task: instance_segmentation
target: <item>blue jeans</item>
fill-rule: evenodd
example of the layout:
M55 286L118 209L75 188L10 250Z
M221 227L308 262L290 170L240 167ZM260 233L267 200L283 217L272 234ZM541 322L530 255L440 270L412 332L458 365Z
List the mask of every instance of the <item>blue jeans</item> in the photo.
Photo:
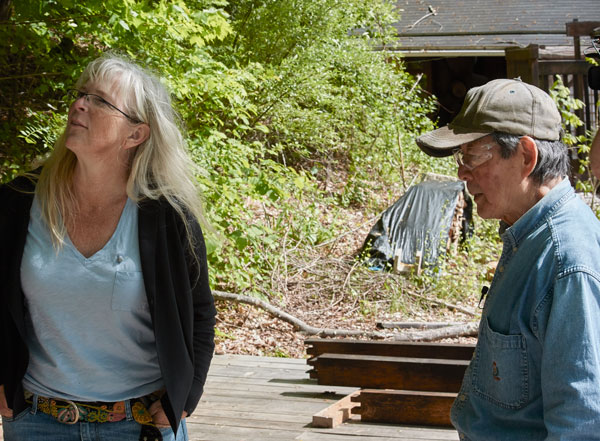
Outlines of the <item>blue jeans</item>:
M71 425L59 422L51 416L37 410L37 404L35 399L34 404L30 407L12 418L2 418L2 425L4 433L4 441L131 441L139 441L140 437L141 425L132 418L130 403L126 402L127 419L117 422L93 423L81 422ZM188 435L185 420L182 420L176 438L171 428L160 429L164 441L188 441Z

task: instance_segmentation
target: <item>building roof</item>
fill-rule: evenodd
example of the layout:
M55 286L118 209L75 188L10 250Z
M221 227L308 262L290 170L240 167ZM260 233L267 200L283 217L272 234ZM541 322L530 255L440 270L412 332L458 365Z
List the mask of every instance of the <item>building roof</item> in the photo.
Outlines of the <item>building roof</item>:
M398 31L398 50L408 53L416 51L425 52L445 51L478 52L486 51L502 53L506 47L524 47L530 44L536 44L542 47L561 46L573 46L573 37L566 36L566 23L577 19L581 21L600 21L600 0L401 0L396 2L401 14L401 21L395 25ZM582 49L589 43L582 37Z

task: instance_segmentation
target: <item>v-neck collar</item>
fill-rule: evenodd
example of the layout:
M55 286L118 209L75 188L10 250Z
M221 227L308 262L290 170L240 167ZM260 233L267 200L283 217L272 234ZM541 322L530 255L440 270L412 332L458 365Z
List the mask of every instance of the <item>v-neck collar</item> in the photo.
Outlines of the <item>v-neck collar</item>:
M89 257L85 257L72 242L68 233L66 234L65 243L77 258L79 260L84 264L96 261L103 258L110 249L119 236L128 213L133 204L130 198L127 198L126 202L121 212L117 226L109 239L100 250L97 251Z

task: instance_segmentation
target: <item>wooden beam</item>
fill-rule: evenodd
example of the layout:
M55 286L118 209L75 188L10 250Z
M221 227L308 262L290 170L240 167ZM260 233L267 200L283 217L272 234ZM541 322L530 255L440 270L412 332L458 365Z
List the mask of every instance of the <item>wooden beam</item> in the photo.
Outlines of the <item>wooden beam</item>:
M345 354L329 354L325 353L306 362L314 367L309 372L310 377L318 379L318 384L367 388L392 389L414 390L440 392L458 392L469 361L463 360L434 359Z
M378 390L366 389L360 391L359 395L353 399L361 405L352 409L352 414L360 414L362 422L369 422L399 424L439 426L451 426L450 417L450 407L458 394L452 393L407 391L408 390Z
M307 347L307 353L313 357L326 353L365 355L375 355L405 357L471 360L476 345L471 344L454 344L432 343L381 341L363 341L352 339L332 339L310 338L304 342Z
M340 400L312 416L312 427L331 428L338 426L352 417L352 409L360 405L354 400L359 394L359 390L346 396Z
M566 23L566 32L567 36L579 37L584 36L591 36L592 32L595 28L600 27L600 21L575 21Z
M590 64L583 60L539 60L539 71L540 75L552 75L554 81L554 75L587 75L590 65Z

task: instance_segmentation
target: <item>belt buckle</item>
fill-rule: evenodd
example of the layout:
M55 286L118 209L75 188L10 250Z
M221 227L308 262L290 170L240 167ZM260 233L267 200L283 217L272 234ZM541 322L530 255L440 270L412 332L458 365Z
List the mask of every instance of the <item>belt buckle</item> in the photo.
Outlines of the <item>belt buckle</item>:
M62 400L70 406L59 411L56 418L59 422L70 425L76 424L79 420L80 416L79 408L73 401L67 400ZM74 417L71 421L71 417L74 413ZM73 408L73 411L70 409Z

